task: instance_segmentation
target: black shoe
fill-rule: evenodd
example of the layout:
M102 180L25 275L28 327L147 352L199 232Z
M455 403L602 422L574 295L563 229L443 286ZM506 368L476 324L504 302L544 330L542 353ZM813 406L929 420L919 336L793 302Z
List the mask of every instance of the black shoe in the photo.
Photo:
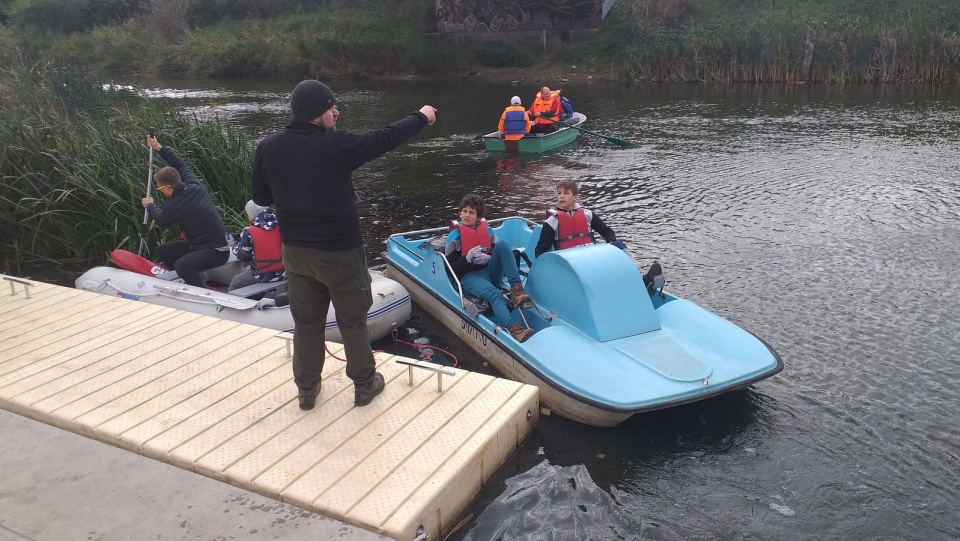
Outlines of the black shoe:
M375 372L374 376L366 383L362 385L355 385L355 406L365 406L372 402L373 398L382 392L385 387L385 382L383 377L379 372Z
M644 276L645 279L649 277L652 281L653 276L654 277L662 274L662 270L661 266L658 261L654 261L651 265L647 272Z
M658 277L662 277L662 268L658 261L654 261L651 265L646 274L643 275L643 281L649 294L653 294L658 287L658 281L662 288L663 278L657 279Z
M316 398L320 391L321 384L320 382L315 386L308 389L298 388L299 390L298 396L300 409L305 410L312 410L315 406Z

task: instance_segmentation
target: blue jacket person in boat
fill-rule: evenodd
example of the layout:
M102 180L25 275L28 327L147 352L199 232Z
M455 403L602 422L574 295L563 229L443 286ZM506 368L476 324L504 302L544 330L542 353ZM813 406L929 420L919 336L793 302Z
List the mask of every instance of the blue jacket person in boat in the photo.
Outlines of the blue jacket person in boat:
M535 258L552 249L561 250L594 243L594 231L600 234L605 241L618 247L633 259L626 245L617 239L615 232L597 215L580 204L578 184L571 180L562 180L557 185L557 205L547 211L547 217L542 226L540 235L535 250ZM654 262L649 270L642 278L649 291L655 277L663 272L658 262Z
M459 221L452 222L451 230L446 239L445 254L462 286L464 293L486 300L491 306L496 324L507 329L518 342L523 342L535 333L533 329L520 325L508 307L501 291L496 285L505 281L510 284L510 293L514 306L520 309L532 303L531 298L525 293L512 249L508 242L498 239L484 219L485 204L483 198L475 194L466 194L459 205Z
M328 86L316 80L304 80L295 87L290 98L292 120L283 130L268 135L257 145L252 166L251 197L259 205L275 205L282 242L282 259L287 272L291 312L295 323L293 363L294 381L298 388L299 407L305 411L314 408L320 388L325 355L325 325L330 302L334 305L347 359L346 374L354 384L356 406L365 406L384 390L384 377L376 371L367 324L367 312L373 303L356 195L352 181L352 172L367 162L383 155L419 133L423 127L436 122L436 108L427 105L386 127L364 133L337 130L338 111L334 94Z
M502 114L499 123L498 129L502 136L506 140L518 140L531 131L531 124L529 115L523 106L519 96L513 96L511 99L511 105L506 108Z
M278 282L286 279L286 273L282 261L282 245L278 223L273 208L257 205L252 199L244 206L250 225L242 230L238 243L233 249L238 260L249 266L249 270L236 275L230 282L228 292L258 283L267 283Z
M174 269L186 284L201 287L205 285L200 275L201 271L222 265L228 260L229 252L224 223L215 206L213 200L196 174L170 149L161 145L155 137L147 136L147 144L171 165L160 169L153 175L157 190L167 199L163 206L157 205L152 197L142 198L142 204L156 224L161 227L177 224L180 228L182 240L172 241L160 244L157 248L157 258L169 269Z
M575 112L571 102L567 97L563 95L561 90L557 90L557 94L560 100L561 104L562 111L560 116L560 120L564 121L573 118Z

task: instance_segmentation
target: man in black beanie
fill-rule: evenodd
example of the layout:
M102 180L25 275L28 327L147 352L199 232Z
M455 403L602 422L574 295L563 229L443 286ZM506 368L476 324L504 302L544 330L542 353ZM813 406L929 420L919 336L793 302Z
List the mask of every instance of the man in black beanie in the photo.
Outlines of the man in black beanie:
M395 148L436 121L436 108L426 105L387 127L363 133L336 130L338 114L334 93L324 84L315 80L304 80L291 93L292 121L281 131L270 134L259 143L255 152L251 182L251 198L259 205L274 206L281 231L283 264L287 270L291 311L295 322L293 370L301 410L313 409L319 393L325 354L325 326L330 301L334 305L347 359L346 375L355 383L355 406L367 406L385 387L383 376L377 372L366 324L367 312L372 305L371 281L367 266L352 176L355 169Z

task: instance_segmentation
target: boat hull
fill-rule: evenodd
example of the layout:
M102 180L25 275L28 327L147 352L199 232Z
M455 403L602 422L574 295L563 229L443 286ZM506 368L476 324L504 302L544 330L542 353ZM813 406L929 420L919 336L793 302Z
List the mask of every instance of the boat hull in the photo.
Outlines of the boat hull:
M175 308L181 310L282 331L293 331L294 325L292 314L289 306L258 309L257 301L220 292L165 280L113 267L96 267L81 275L75 282L76 288L108 295ZM373 304L368 312L367 324L371 340L377 340L389 334L409 318L411 310L411 297L398 282L371 272ZM325 335L326 340L342 343L342 337L336 323L335 310L331 304L328 314Z
M393 267L388 266L388 276L397 281L407 289L416 303L436 318L466 345L489 362L500 374L509 379L538 387L541 402L552 411L566 418L590 425L608 427L615 426L633 415L633 412L615 412L599 408L578 400L572 400L561 391L555 388L549 380L540 377L523 362L512 355L509 350L502 347L497 336L508 331L494 328L490 331L479 325L444 302L419 285L417 281Z
M525 287L538 306L523 311L526 322L537 332L522 344L515 341L506 329L496 326L487 314L472 316L464 306L455 281L450 278L440 250L445 229L395 234L388 239L388 275L402 284L416 301L506 377L538 386L542 404L568 419L596 426L615 426L634 414L692 402L748 386L783 370L782 360L766 343L748 332L686 300L665 294L649 297L635 265L622 251L606 244L543 255L531 269L523 263L521 270L530 272ZM532 253L541 227L518 218L493 221L497 237Z
M550 151L573 142L579 134L578 129L562 126L558 131L548 134L528 134L519 140L511 141L505 140L498 131L486 134L482 137L486 150L494 152L542 153ZM567 123L577 126L581 126L587 118L581 113L574 113L574 118Z

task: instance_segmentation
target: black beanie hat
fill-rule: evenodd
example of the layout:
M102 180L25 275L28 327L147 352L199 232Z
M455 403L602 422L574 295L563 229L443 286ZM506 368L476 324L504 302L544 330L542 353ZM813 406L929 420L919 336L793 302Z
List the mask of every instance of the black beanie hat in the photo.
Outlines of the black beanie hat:
M292 92L290 100L293 119L295 121L309 122L323 114L336 104L335 96L328 86L316 80L304 80L298 84Z

